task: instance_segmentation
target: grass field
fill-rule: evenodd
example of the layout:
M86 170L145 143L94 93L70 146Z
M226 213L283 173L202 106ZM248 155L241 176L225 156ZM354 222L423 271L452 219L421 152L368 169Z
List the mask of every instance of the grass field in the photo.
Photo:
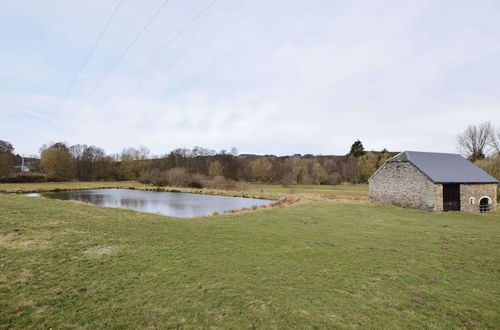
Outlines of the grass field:
M500 214L430 213L394 207L370 205L364 200L341 199L323 200L311 198L290 206L194 219L179 219L121 209L104 208L73 202L24 197L20 195L0 194L0 328L145 328L149 327L196 328L333 328L337 327L402 328L500 328ZM294 187L257 186L245 188L249 191L278 194L318 194L322 187ZM354 196L366 196L366 187L340 187ZM7 189L30 191L39 187L18 185ZM324 188L332 192L336 187Z
M253 184L246 184L242 186L244 190L249 191L282 194L298 194L307 195L311 194L318 195L335 195L341 197L368 197L368 185L364 184L354 185L337 185L333 186L329 185L275 185Z

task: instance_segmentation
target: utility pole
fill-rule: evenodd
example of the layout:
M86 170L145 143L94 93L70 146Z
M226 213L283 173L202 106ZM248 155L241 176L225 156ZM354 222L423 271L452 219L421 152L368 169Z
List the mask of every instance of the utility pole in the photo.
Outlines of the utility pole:
M21 172L25 172L24 161L24 154L22 154L22 159Z

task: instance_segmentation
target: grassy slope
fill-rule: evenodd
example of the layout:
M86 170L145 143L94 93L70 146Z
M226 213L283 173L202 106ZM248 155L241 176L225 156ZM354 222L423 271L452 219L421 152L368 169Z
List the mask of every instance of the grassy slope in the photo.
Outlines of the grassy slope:
M261 191L270 193L293 194L313 194L322 195L326 194L331 195L331 194L341 196L350 197L354 196L363 197L368 197L368 184L350 185L337 185L333 186L329 185L276 185L254 184L247 184L243 186L245 190L258 192Z
M308 201L288 207L195 219L177 219L119 209L103 208L71 202L33 198L15 195L0 195L0 326L55 328L82 326L90 328L107 327L185 326L247 327L308 327L364 326L384 328L449 327L479 326L492 329L500 327L500 290L498 238L500 234L500 214L478 215L459 213L434 214L386 206L374 206L362 201Z

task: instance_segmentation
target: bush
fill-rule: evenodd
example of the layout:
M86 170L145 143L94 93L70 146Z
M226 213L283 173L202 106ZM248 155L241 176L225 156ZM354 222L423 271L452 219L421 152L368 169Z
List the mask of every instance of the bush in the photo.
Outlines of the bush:
M200 174L195 174L190 177L188 185L189 188L203 188L204 186L204 184L205 176L204 176Z
M184 168L173 168L171 169L166 171L165 174L166 179L168 183L168 185L179 187L187 187L190 180L189 175Z
M30 183L43 182L47 182L47 178L44 174L36 173L29 174L27 173L22 173L24 174L19 174L11 177L5 178L0 178L0 183Z
M200 188L204 188L204 183L206 179L204 175L198 174L188 174L184 168L173 168L165 171L160 171L157 169L153 169L146 172L142 173L138 179L139 182L147 184L151 184L155 186L170 186L181 187Z
M205 187L215 189L233 189L236 185L235 181L227 179L221 176L217 176L217 177L210 179L206 179L203 183Z
M166 171L161 172L157 169L155 169L142 173L138 179L138 181L142 183L151 184L157 186L164 186L168 185L168 181L166 175Z
M205 187L215 189L234 189L236 186L236 182L232 180L226 179L222 176L217 176L213 178L200 174L188 174L184 168L174 168L164 171L160 171L157 169L153 169L143 173L138 179L139 182L156 186L164 186L185 187L201 189Z
M335 173L328 175L326 182L326 184L333 185L338 185L342 183L342 179L339 173Z

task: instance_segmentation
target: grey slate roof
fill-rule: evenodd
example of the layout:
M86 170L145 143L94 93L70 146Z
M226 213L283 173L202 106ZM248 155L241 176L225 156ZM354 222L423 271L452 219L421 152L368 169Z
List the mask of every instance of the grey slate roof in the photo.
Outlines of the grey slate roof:
M410 162L433 182L438 183L499 183L499 181L480 168L470 162L459 154L437 153L425 152L405 151L388 160L388 162Z

